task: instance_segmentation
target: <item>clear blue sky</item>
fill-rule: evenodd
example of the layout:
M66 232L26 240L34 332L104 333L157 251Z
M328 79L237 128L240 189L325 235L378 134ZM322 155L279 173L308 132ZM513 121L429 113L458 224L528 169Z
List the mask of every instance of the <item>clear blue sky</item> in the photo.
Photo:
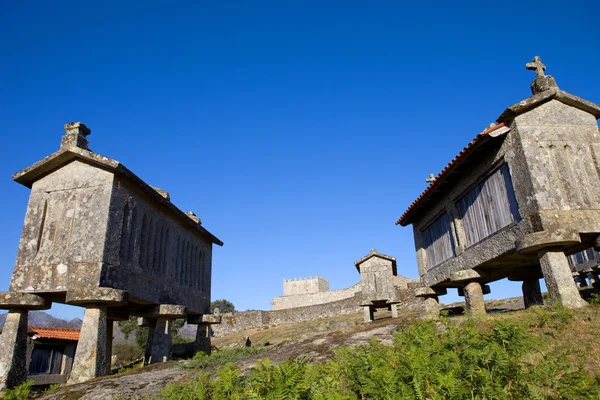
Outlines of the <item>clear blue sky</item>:
M0 120L3 133L0 160L0 207L2 219L0 234L0 289L7 291L30 190L10 180L12 174L58 149L64 122L81 121L91 127L90 147L98 153L119 160L147 182L170 192L172 201L184 211L193 210L202 218L204 225L226 244L213 250L213 299L228 298L240 309L269 309L271 299L282 294L282 279L319 274L329 279L331 289L348 287L359 280L353 262L373 249L397 257L399 274L417 277L412 229L393 225L399 216L424 189L427 174L437 174L461 148L510 105L529 96L529 85L535 74L523 65L539 54L562 89L589 100L600 103L600 1L508 1L496 2L417 2L349 1L126 1L28 1L0 2ZM520 295L518 283L492 283L492 298ZM59 316L81 315L79 310L56 309ZM455 294L442 297L444 303L456 300Z

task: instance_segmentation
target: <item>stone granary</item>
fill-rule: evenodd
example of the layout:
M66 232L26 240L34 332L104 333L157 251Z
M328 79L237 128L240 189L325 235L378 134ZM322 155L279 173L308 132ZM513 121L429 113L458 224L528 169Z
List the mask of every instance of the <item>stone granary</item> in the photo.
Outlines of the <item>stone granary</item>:
M168 193L147 184L117 161L99 155L89 150L87 137L91 132L83 123L65 124L66 131L58 151L14 175L12 179L32 189L9 291L0 294L0 308L9 310L0 340L0 387L11 387L26 379L25 357L27 337L27 316L29 310L50 308L53 301L85 307L84 320L69 382L77 382L109 373L113 321L126 319L131 315L142 317L150 329L147 352L151 362L161 362L169 357L171 344L170 327L173 318L187 318L188 323L199 324L198 346L206 345L206 324L217 321L210 313L212 246L224 244L201 225L200 219L193 213L184 213L171 203Z
M379 253L373 248L369 254L354 263L361 277L362 298L361 305L363 308L365 322L373 321L374 317L374 311L378 308L383 308L390 309L394 318L398 317L396 304L399 303L396 292L395 277L397 277L397 272L396 259L392 257Z
M542 302L539 279L545 279L551 301L569 308L576 308L585 305L572 278L567 256L593 246L598 249L600 242L600 138L597 121L600 116L600 106L560 90L553 77L544 75L545 65L537 57L525 66L536 71L536 77L531 86L533 95L507 108L497 119L497 123L476 136L439 174L396 222L402 226L413 225L418 267L422 285L416 293L425 298L430 310L435 312L438 295L445 294L447 288L459 288L464 294L468 311L475 314L484 313L483 295L486 283L505 278L521 282L526 306Z

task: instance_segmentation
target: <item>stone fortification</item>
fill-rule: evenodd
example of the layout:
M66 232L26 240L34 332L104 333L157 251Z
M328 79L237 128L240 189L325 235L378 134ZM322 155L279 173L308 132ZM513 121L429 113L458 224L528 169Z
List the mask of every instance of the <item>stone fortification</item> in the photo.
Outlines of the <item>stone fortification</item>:
M325 303L292 308L268 311L250 311L231 314L221 314L222 320L221 324L212 326L213 331L216 336L222 336L248 329L253 329L270 326L289 324L342 315L353 314L361 311L362 294L360 290L360 283L344 290L358 288L352 296L339 300ZM423 299L415 297L412 289L408 290L406 286L400 285L396 290L397 309L413 311L419 313L424 312L424 303ZM407 280L403 282L406 285L407 281L412 282L412 280Z
M289 296L310 294L314 293L325 292L329 290L329 281L317 275L316 277L293 279L284 279L284 296Z
M345 289L321 291L303 294L290 295L286 295L274 298L271 303L272 307L272 310L280 310L328 303L342 300L350 298L354 296L361 291L360 282L350 287ZM284 283L284 294L285 292L285 282Z

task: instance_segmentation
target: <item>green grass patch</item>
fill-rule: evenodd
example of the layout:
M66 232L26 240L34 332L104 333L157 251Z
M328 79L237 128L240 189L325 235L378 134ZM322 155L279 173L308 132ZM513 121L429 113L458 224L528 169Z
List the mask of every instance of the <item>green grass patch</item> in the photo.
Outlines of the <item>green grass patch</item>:
M418 322L402 329L395 335L392 346L385 346L374 340L368 345L342 348L337 350L333 359L323 364L309 364L304 357L273 365L268 358L260 361L251 369L243 373L232 361L246 357L257 349L243 348L219 351L209 357L198 355L187 367L202 369L197 377L183 384L168 386L157 399L163 400L178 399L295 399L336 400L359 399L426 399L430 400L475 399L481 400L502 399L600 399L600 369L590 348L596 341L599 318L595 309L591 307L587 310L577 311L558 309L535 308L510 315L491 316L483 319L443 319L437 322ZM215 374L208 372L207 366L218 366Z

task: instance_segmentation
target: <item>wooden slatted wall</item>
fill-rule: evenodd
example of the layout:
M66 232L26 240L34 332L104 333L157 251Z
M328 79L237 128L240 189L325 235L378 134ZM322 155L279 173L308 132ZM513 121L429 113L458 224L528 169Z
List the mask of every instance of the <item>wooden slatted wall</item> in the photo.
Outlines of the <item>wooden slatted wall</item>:
M507 164L503 164L485 180L474 188L457 202L466 238L466 246L468 247L478 243L490 235L520 219L515 196Z

